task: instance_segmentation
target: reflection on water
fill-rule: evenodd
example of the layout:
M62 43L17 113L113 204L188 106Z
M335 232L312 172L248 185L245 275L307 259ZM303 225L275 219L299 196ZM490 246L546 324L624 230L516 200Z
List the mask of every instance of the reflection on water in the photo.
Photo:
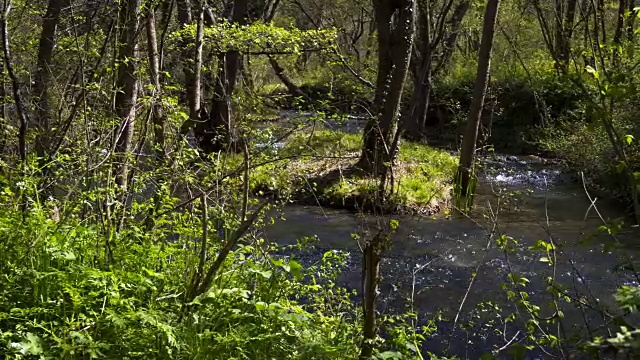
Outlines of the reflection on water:
M609 236L596 236L588 244L580 244L603 223L580 185L573 182L555 166L517 157L495 157L483 161L484 169L475 200L476 207L469 216L456 215L449 217L442 214L430 218L399 216L400 224L393 247L386 253L382 266L382 312L403 311L413 290L414 306L424 321L441 309L450 319L455 316L468 290L468 295L455 331L451 321L440 324L439 332L425 345L434 352L449 350L450 354L474 359L495 346L504 345L504 339L479 326L470 333L461 332L459 325L466 321L471 310L481 302L490 301L509 306L500 285L511 271L529 278L531 282L527 289L532 300L543 307L548 303L545 278L555 275L556 281L568 287L577 296L585 296L606 306L613 306L612 293L618 285L637 283L631 276L611 271L615 266L634 256L640 242L636 232L629 230L619 236L623 249L608 249L606 245L615 242ZM301 237L316 236L320 239L314 250L294 255L304 262L316 261L325 250L336 249L348 251L351 255L341 280L345 286L359 290L361 282L359 248L351 235L375 228L379 218L354 214L345 211L293 205L284 209L285 220L263 228L265 239L283 244L293 244ZM539 239L552 240L559 248L556 268L540 260L542 255L526 250ZM493 225L486 219L489 213L497 218L495 232L513 237L519 244L513 253L507 256L495 246L490 230ZM572 305L563 304L566 325L582 325L586 315L590 321L599 322L597 313L585 311L585 315ZM620 217L623 213L617 204L597 201L597 209L605 219ZM549 358L533 351L530 358ZM477 273L473 285L469 288L473 273ZM518 329L512 328L511 337Z

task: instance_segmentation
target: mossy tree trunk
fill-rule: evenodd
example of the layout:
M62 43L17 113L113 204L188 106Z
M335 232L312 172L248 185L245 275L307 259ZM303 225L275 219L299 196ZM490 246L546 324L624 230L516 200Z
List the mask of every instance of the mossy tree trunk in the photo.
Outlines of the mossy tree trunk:
M478 59L477 77L476 78L472 101L470 107L460 155L460 161L455 181L455 197L458 202L458 206L466 209L473 194L474 175L474 165L476 150L476 145L483 106L489 80L490 70L491 55L495 30L498 14L500 0L489 0L486 6L484 17L482 39Z
M363 150L359 161L356 166L368 174L383 174L389 166L397 152L397 142L393 141L398 130L398 115L402 93L404 88L415 30L416 16L416 2L412 0L374 0L375 19L378 33L378 68L373 116L365 127L363 137Z

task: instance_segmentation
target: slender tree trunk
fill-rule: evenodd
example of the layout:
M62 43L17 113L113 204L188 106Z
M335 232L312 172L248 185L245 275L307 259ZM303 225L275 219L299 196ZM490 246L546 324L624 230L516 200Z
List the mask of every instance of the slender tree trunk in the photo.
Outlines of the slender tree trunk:
M560 30L559 34L560 38L557 44L557 58L560 64L564 69L568 68L571 55L571 44L577 4L577 0L568 0L566 7L563 14L559 14L558 16L562 16L563 21L557 26L560 26Z
M431 85L432 61L433 48L431 30L431 15L429 2L424 2L419 7L419 16L417 36L412 52L411 63L414 69L413 90L409 108L402 116L400 125L406 138L415 140L420 139L423 131L430 99Z
M138 86L138 81L136 77L137 66L136 53L137 47L136 38L139 22L139 12L141 5L141 0L128 0L120 4L118 18L119 26L118 43L116 59L117 63L117 69L115 107L117 117L122 123L115 131L115 149L117 154L116 183L122 191L126 191L129 167L127 158L131 148L135 123Z
M554 0L555 4L553 15L553 23L555 24L554 45L554 51L557 58L561 58L562 49L564 48L564 36L563 31L564 15L564 7L566 0Z
M415 31L416 15L416 2L412 0L393 1L389 0L373 0L378 31L378 71L374 103L375 109L374 116L365 127L363 137L363 149L361 157L356 166L368 174L380 174L385 173L397 151L393 146L396 135L400 102L408 70L412 44Z
M22 98L22 93L19 81L14 69L11 55L9 37L9 32L7 23L7 19L11 10L11 0L2 0L2 18L0 23L1 25L4 64L12 84L12 92L13 98L20 123L18 134L18 140L19 152L22 165L25 166L27 156L26 135L29 122ZM26 208L26 201L24 205L23 211Z
M478 131L481 120L481 115L489 79L491 56L493 41L498 14L500 0L489 0L485 9L482 38L478 61L477 75L471 104L461 150L459 167L457 172L455 184L456 188L455 195L460 204L467 204L467 201L473 193L472 182L472 177L474 177L474 164Z
M148 10L146 21L147 48L149 64L150 79L153 86L152 97L152 120L155 145L155 153L158 166L164 165L166 159L165 138L165 129L166 117L162 105L162 89L160 81L160 71L161 67L157 36L156 25L155 10L152 8ZM151 230L155 225L155 216L161 207L161 199L160 192L156 190L156 193L153 198L154 206L152 212L148 218L147 225L147 229ZM165 180L159 179L156 189L160 189Z
M7 116L7 100L6 81L3 61L0 61L0 118L0 128L4 129L8 125ZM4 154L5 147L7 143L7 138L4 134L0 140L0 154Z
M462 22L470 7L471 1L469 0L463 0L456 7L451 18L448 22L449 32L448 36L444 39L444 47L441 58L437 65L433 70L433 75L438 75L450 65L457 43L461 30Z
M363 311L364 315L363 334L363 340L359 360L368 360L372 359L374 348L374 343L377 333L377 318L376 313L377 297L380 275L380 262L383 249L387 240L381 230L371 241L366 243L363 252L362 288L363 292Z
M147 16L146 30L147 36L147 47L149 63L149 69L151 81L153 88L152 120L153 124L153 131L155 140L156 152L158 159L163 159L166 153L165 146L165 135L164 130L166 119L163 109L161 96L162 92L160 81L160 70L157 35L156 28L155 10L149 9Z
M276 75L280 80L287 88L288 92L295 97L300 97L304 99L308 102L311 102L311 100L306 93L303 92L285 73L285 69L277 62L273 56L269 56L269 61Z
M34 99L35 115L34 124L37 130L35 147L38 158L44 159L48 152L48 146L51 128L51 101L49 92L53 85L51 81L53 51L56 44L56 32L64 0L49 0L47 10L44 16L39 43L36 72L34 78Z
M201 94L202 43L201 19L203 16L203 11L199 11L197 15L198 22L196 34L196 44L192 51L186 38L181 40L181 47L184 49L182 55L183 70L185 79L186 94L186 98L189 111L189 119L182 124L181 132L185 136L193 126L200 120ZM193 18L191 0L177 0L177 5L178 21L181 27L192 24Z
M635 23L637 17L636 2L635 0L628 0L628 10L630 15L628 20L627 23L627 39L631 44L634 41Z

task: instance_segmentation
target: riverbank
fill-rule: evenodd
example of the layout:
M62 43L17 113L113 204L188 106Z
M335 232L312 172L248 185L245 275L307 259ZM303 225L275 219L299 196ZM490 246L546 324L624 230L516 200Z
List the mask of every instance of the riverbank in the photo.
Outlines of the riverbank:
M378 182L376 178L363 175L352 167L357 162L361 147L361 134L322 129L306 133L294 134L278 147L276 155L286 159L260 168L252 175L252 190L258 195L274 195L281 198L287 198L294 203L316 205L353 210L370 211L373 197L378 187ZM458 159L446 151L432 148L426 145L404 141L400 146L398 161L393 170L394 179L393 192L384 210L389 213L431 215L449 207L452 183Z

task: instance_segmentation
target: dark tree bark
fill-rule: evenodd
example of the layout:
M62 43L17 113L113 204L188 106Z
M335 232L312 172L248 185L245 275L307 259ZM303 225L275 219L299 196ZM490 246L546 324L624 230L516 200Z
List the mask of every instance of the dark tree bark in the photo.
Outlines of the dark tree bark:
M472 184L472 178L474 175L474 165L478 133L484 101L489 80L491 57L495 28L497 20L500 0L489 0L486 6L484 17L483 30L480 51L478 57L478 63L477 74L472 101L469 112L460 155L460 161L455 181L455 195L457 200L466 205L468 200L473 193Z
M200 147L205 153L212 153L224 150L234 150L234 145L238 139L235 133L235 128L232 123L232 117L231 98L237 84L238 74L240 66L241 56L237 51L230 51L218 57L218 74L214 84L213 97L210 110L207 115L208 119L201 121L196 127L196 136L198 139ZM240 25L246 24L249 8L249 4L248 0L234 0L232 8L225 10L225 12L230 12L230 19L232 23Z
M614 34L613 43L619 45L622 43L624 30L625 26L625 13L627 10L627 0L619 0L618 5L617 22Z
M46 13L44 16L43 21L38 50L37 65L34 77L34 99L35 115L34 124L37 130L35 147L38 157L43 160L49 151L48 146L50 139L51 124L52 120L51 102L49 90L54 86L51 82L52 76L52 61L53 53L56 43L56 32L64 0L49 0Z
M559 65L566 69L568 66L571 54L571 42L572 38L577 4L577 0L568 0L566 7L562 7L563 11L557 15L562 20L556 24L559 30L558 39L556 39L556 52Z
M362 290L363 292L363 311L364 315L363 334L363 340L359 360L368 360L372 359L374 348L373 342L377 334L377 318L376 309L378 292L380 277L380 262L385 248L389 245L390 239L388 234L381 230L372 240L366 243L363 250Z
M116 183L122 191L126 191L129 168L127 156L131 149L136 113L136 107L138 88L138 81L135 74L138 67L136 58L137 42L137 34L139 22L139 12L141 5L141 0L128 0L120 4L118 12L118 20L119 24L117 53L116 55L117 69L115 105L115 115L122 123L115 129L115 149L117 154L116 163Z
M396 134L397 130L399 106L408 70L411 51L415 31L416 15L416 2L412 0L373 0L378 36L378 71L377 76L373 118L366 124L363 135L363 148L361 157L356 166L369 175L385 173L397 152Z

